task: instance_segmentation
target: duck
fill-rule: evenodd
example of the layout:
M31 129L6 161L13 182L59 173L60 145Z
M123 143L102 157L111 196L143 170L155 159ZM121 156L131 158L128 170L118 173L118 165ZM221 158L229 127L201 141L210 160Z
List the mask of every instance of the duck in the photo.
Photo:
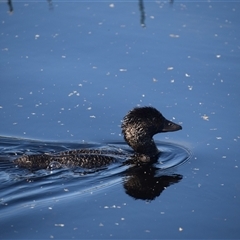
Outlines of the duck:
M14 160L14 163L20 167L33 170L44 169L49 169L52 165L56 166L77 167L85 168L89 169L94 168L94 169L104 167L114 162L125 161L127 163L133 163L142 164L155 162L158 158L160 153L154 141L153 136L159 133L171 132L181 130L182 126L166 119L162 114L162 113L155 108L150 106L144 107L136 107L129 111L123 119L121 126L123 137L127 144L133 149L134 153L130 157L128 151L116 150L111 151L106 149L79 149L55 153L50 153L27 155L25 154Z

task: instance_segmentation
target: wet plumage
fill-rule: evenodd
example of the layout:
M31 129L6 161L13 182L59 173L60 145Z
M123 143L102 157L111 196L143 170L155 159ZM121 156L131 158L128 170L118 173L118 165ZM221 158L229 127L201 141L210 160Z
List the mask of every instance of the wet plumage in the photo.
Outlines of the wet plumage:
M49 168L51 164L58 163L68 167L97 168L106 166L114 162L127 160L128 159L132 159L132 161L143 162L148 162L155 161L159 152L152 137L156 134L163 132L176 131L183 128L179 125L174 123L164 118L162 114L159 111L152 107L139 107L132 110L124 117L122 125L122 133L126 142L134 151L134 155L129 157L129 153L119 150L110 151L106 150L83 149L54 153L49 153L34 155L24 155L15 160L15 163L21 167L32 169L44 169Z

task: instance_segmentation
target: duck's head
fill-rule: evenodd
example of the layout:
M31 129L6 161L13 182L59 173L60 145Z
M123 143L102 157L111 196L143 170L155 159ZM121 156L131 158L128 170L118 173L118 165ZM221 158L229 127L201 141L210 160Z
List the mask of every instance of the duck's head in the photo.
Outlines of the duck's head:
M156 109L152 107L139 107L132 110L128 112L128 114L124 117L122 125L122 132L124 136L125 141L131 146L136 153L145 155L151 157L156 156L159 152L154 142L153 137L155 134L163 132L168 132L181 130L182 128L181 126L168 120Z

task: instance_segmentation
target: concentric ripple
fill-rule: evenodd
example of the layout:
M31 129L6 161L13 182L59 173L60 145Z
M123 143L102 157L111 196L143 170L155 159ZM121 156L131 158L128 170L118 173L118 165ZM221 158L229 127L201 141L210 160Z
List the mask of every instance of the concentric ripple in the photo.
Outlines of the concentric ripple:
M161 153L159 161L160 162L156 165L161 169L166 169L181 165L182 164L189 160L191 156L191 154L190 150L187 149L182 146L179 145L174 143L158 142L157 145Z
M104 145L94 144L63 143L55 142L46 142L12 138L0 137L0 178L1 184L0 205L5 206L10 205L12 206L21 204L25 204L32 199L40 201L46 200L55 197L63 198L68 197L78 196L90 191L96 191L116 185L124 183L127 194L132 195L128 192L135 187L136 179L141 182L142 175L141 171L143 170L132 166L122 164L127 157L134 153L127 144L123 142L112 142L104 143ZM45 170L31 171L27 169L17 167L13 162L17 157L26 154L56 153L62 151L68 151L74 149L83 149L81 148L99 149L103 149L112 151L116 150L122 154L119 162L111 164L104 168L92 170L85 170L81 168L70 168L64 167L51 170ZM150 184L156 182L152 188L156 188L156 185L164 176L159 177L164 170L178 166L188 160L191 155L190 151L179 145L171 143L161 142L157 142L157 146L161 153L158 162L148 168L144 168L144 173L149 171L148 179ZM168 181L170 185L181 180L181 176L172 176L174 177L165 176L164 182ZM145 180L143 184L148 184ZM125 184L127 180L129 184Z

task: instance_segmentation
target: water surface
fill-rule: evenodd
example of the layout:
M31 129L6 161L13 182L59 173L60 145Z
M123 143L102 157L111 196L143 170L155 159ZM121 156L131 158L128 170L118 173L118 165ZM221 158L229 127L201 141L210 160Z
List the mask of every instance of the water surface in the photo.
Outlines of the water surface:
M0 112L1 159L0 163L1 175L0 213L1 229L0 236L5 239L22 238L138 238L166 238L217 238L240 239L239 211L240 185L239 162L240 116L239 105L240 79L239 68L240 59L239 39L240 1L228 2L137 1L129 2L61 2L47 1L42 3L32 2L13 2L13 14L8 14L9 7L6 2L1 2ZM121 119L132 107L152 105L161 111L166 118L181 124L184 130L175 133L161 134L154 137L166 153L165 164L178 165L174 168L160 169L160 165L152 166L144 176L145 170L128 168L117 165L95 172L85 172L81 169L55 169L51 171L42 170L35 172L17 168L12 162L15 157L24 153L54 151L79 147L116 147L131 151L124 143L120 132ZM171 155L186 150L191 157L181 165L171 162L177 155ZM135 191L137 183L142 187ZM147 179L145 186L143 179Z

